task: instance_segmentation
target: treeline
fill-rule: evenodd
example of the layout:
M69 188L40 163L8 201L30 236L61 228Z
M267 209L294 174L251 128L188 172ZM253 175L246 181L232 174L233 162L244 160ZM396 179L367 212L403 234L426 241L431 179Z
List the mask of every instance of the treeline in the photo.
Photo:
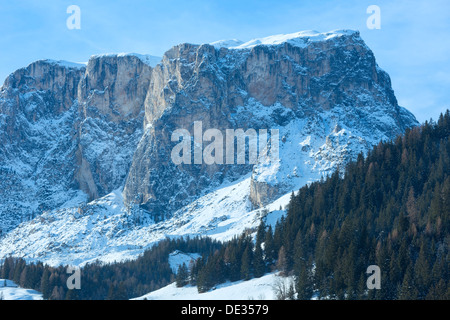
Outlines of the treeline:
M81 290L68 290L67 281L71 274L67 272L67 266L52 267L41 263L26 263L25 259L10 257L6 258L0 268L0 278L12 280L24 288L30 288L41 292L44 299L57 300L125 300L137 297L165 286L175 281L175 276L169 264L169 254L176 250L187 252L195 252L207 256L221 247L220 243L209 238L195 238L176 239L167 239L160 242L135 260L116 263L105 264L98 262L88 264L80 270Z
M188 284L197 286L200 293L206 292L216 285L227 281L248 280L254 277L259 277L263 275L270 269L271 263L268 258L263 256L263 251L260 245L264 239L259 238L255 245L251 236L245 234L229 241L222 247L211 254L203 257L192 262L189 266L181 265L178 270L176 280L178 288ZM260 227L259 236L261 231L264 227Z
M184 266L178 284L183 285L189 281L197 286L201 293L225 281L244 280L261 276L267 271L276 269L287 275L295 275L295 290L297 299L309 299L315 294L321 299L450 299L449 276L450 154L450 115L448 110L445 115L441 115L437 123L430 121L419 127L407 130L405 134L392 142L380 143L365 158L360 154L356 162L350 163L343 174L337 172L327 179L301 188L297 195L292 194L286 217L281 219L273 230L263 224L259 227L254 245L250 237L242 236L227 243L206 260L199 260L189 273ZM368 290L366 283L368 276L366 272L369 265L377 265L381 271L381 290Z

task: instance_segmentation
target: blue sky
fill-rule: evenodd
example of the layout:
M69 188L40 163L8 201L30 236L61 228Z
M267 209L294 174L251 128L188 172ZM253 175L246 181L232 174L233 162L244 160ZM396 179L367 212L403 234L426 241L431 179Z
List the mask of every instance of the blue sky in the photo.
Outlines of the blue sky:
M48 58L80 62L87 61L91 55L100 53L133 52L161 55L171 47L182 42L207 43L218 40L235 38L245 41L259 37L305 30L315 30L323 32L338 29L355 29L360 31L363 38L375 54L378 64L390 74L399 104L409 109L422 122L432 117L436 119L441 112L450 107L450 0L341 0L325 1L299 0L295 1L235 0L167 0L163 1L141 0L69 0L12 0L0 0L0 83L12 72L36 60ZM66 27L67 7L74 4L81 8L81 30L70 30ZM367 7L373 4L381 8L381 30L369 30L365 24L369 16L366 12Z

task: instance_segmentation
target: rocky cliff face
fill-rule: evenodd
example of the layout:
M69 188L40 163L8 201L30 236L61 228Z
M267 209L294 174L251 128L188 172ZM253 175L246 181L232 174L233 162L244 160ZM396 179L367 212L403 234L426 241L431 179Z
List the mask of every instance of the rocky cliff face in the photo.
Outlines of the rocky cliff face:
M146 209L155 221L168 219L176 211L223 185L250 174L251 180L246 195L254 208L264 206L281 195L331 172L370 148L380 140L393 138L417 123L413 115L398 105L387 73L378 67L374 56L356 31L338 31L329 33L308 32L258 39L245 43L233 41L199 45L181 44L167 51L161 60L132 54L93 56L85 66L47 60L37 62L15 72L5 81L0 94L0 226L4 233L22 221L48 210L71 206L101 197L122 187L125 207L138 207ZM225 134L227 129L279 130L279 160L275 161L261 155L254 164L248 161L244 164L175 164L171 158L171 152L178 141L171 141L172 133L178 129L186 129L194 136L194 122L201 122L203 131L217 129ZM211 142L202 142L202 151Z
M135 148L142 134L142 125L144 113L144 102L149 83L152 68L134 55L93 56L87 65L47 60L39 61L15 72L8 77L1 89L0 100L0 229L6 232L22 221L48 210L66 205L70 206L102 196L123 185Z
M181 44L168 51L153 72L145 108L145 133L135 154L124 192L125 201L139 203L151 212L169 214L225 181L231 180L253 171L250 198L254 206L263 206L290 189L296 188L307 179L312 180L330 172L353 158L361 151L366 151L379 140L394 137L416 123L413 116L398 106L388 75L378 67L374 55L355 31L340 31L328 34L312 33L301 33L279 40L267 38L234 47L224 47L220 44L210 45ZM193 133L194 121L202 121L203 129L216 128L223 132L227 129L278 129L283 138L280 148L280 163L268 163L266 159L260 159L259 165L174 165L170 159L170 151L174 146L169 137L175 129L184 128ZM312 137L315 145L306 144ZM305 143L299 150L298 143Z
M93 56L88 63L86 71L78 86L77 98L81 120L77 128L80 141L77 152L78 167L75 175L75 179L83 191L87 193L92 200L104 195L123 185L130 165L132 155L142 134L142 125L144 113L144 103L150 80L152 68L137 57L132 55L119 56L115 55Z
M77 144L75 123L78 117L75 99L77 92L78 83L84 71L84 67L66 68L52 61L40 61L32 64L26 68L18 70L7 78L1 90L0 109L0 169L1 173L0 184L0 228L5 232L24 220L45 210L54 208L73 198L78 196L73 178L75 169Z

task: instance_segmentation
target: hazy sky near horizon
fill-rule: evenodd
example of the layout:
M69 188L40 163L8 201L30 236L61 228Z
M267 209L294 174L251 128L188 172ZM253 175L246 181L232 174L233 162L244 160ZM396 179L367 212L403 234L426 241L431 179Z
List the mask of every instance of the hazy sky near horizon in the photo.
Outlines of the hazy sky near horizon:
M322 32L338 29L352 29L360 31L362 37L373 51L380 67L390 74L398 103L414 113L420 122L436 117L450 106L450 1L446 0L315 0L280 1L252 0L173 0L163 1L141 0L69 0L16 0L12 1L0 0L0 83L13 71L40 59L66 60L76 62L86 62L92 54L132 52L161 56L173 46L183 42L206 43L226 39L239 39L245 41L270 35L290 33L305 30L316 30ZM366 11L369 5L378 5L381 10L381 30L371 30L367 28L366 22L370 15ZM70 15L66 11L71 4L81 8L81 30L69 30L65 24Z

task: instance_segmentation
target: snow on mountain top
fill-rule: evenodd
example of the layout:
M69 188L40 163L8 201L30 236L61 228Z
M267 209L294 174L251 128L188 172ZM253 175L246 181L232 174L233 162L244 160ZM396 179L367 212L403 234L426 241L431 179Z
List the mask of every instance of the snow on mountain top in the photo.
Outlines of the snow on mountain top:
M76 63L78 62L73 62L62 60L58 60L46 59L41 61L49 64L56 65L67 68L76 69L86 68L87 63L82 62Z
M258 45L278 45L286 42L299 47L305 47L308 43L313 42L326 41L335 38L343 36L359 35L359 32L354 30L336 30L324 33L312 30L302 31L294 33L269 36L267 37L254 39L244 43L242 41L234 39L232 40L222 40L211 43L209 43L217 48L224 47L230 49L247 49L252 48Z
M335 38L343 36L359 35L359 32L354 30L336 30L324 33L312 30L307 30L294 33L274 35L262 38L253 39L244 43L243 41L237 39L221 40L210 43L210 44L217 48L240 49L250 49L259 45L278 45L286 42L298 47L306 47L309 43L314 42L326 41ZM136 57L146 64L153 68L162 61L162 57L154 56L146 54L130 53L107 53L103 54L92 55L91 59L110 57L128 57L132 56ZM55 60L47 59L42 61L68 68L85 68L88 62L73 62L62 60Z
M243 44L244 42L240 40L234 39L230 39L232 40L221 40L210 43L210 45L212 45L217 48L225 47L226 48L231 48L239 46Z
M91 59L99 58L112 57L136 57L146 64L153 68L154 67L162 60L162 58L157 56L147 55L149 54L128 53L108 53L104 54L100 54L91 56Z

